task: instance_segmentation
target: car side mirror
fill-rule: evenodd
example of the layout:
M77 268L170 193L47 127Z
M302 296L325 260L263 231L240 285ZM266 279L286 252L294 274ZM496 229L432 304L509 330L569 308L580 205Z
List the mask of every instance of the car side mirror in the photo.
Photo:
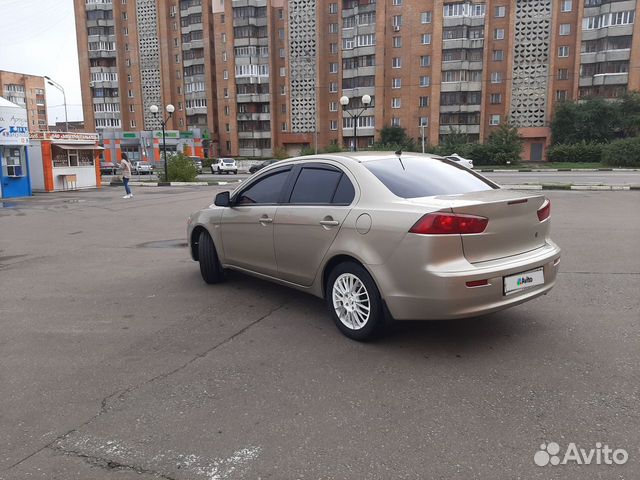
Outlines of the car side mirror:
M214 204L217 206L224 207L229 207L231 203L230 200L230 193L229 191L225 191L217 194L215 198Z

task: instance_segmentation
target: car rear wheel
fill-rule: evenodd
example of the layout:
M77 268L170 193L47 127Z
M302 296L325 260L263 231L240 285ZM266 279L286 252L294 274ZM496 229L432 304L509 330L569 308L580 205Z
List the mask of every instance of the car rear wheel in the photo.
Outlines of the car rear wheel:
M381 297L373 279L363 267L353 262L346 262L338 265L331 271L328 279L325 296L328 307L336 325L341 332L348 337L360 341L371 340L380 336L384 333L386 321Z
M224 279L224 271L219 261L215 247L212 239L208 232L202 231L199 236L198 243L198 255L201 274L205 282L209 284L218 283Z

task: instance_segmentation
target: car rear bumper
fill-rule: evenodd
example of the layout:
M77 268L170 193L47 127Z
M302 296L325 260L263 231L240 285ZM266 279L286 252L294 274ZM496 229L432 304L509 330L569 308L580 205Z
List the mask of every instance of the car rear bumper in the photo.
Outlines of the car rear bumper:
M533 299L550 291L555 284L561 251L558 246L551 242L539 249L503 259L475 264L468 263L468 268L451 270L426 266L421 269L422 280L413 281L411 287L406 287L401 291L392 285L393 279L398 273L385 270L385 265L369 266L377 281L383 297L392 316L398 320L455 319L482 315L498 311ZM542 285L507 295L503 293L503 281L504 277L529 271L540 267L544 270L544 284ZM487 280L489 284L476 287L468 287L465 283L475 280Z

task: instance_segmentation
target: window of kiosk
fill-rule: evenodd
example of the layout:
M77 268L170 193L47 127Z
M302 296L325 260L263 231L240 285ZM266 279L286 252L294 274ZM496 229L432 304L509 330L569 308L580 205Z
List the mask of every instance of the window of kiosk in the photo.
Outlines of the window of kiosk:
M22 177L26 176L26 162L24 148L20 147L4 147L2 150L2 170L3 176L10 177Z
M54 167L63 167L94 166L93 150L66 150L53 145L53 163Z

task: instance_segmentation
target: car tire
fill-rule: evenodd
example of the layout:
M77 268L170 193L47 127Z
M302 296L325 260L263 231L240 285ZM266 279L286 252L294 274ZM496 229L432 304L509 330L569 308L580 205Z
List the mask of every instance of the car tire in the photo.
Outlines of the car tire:
M234 170L233 174L236 175L238 174L238 171L236 170Z
M210 234L206 231L202 231L199 236L198 243L198 255L201 274L205 282L209 284L214 284L223 281L224 277L224 272L218 258L216 249Z
M380 337L385 333L387 322L384 306L378 289L371 275L360 265L354 262L344 262L334 267L328 278L326 288L325 297L328 308L336 326L345 336L358 341L369 341ZM355 290L359 295L349 295L345 288L350 285L350 289Z

